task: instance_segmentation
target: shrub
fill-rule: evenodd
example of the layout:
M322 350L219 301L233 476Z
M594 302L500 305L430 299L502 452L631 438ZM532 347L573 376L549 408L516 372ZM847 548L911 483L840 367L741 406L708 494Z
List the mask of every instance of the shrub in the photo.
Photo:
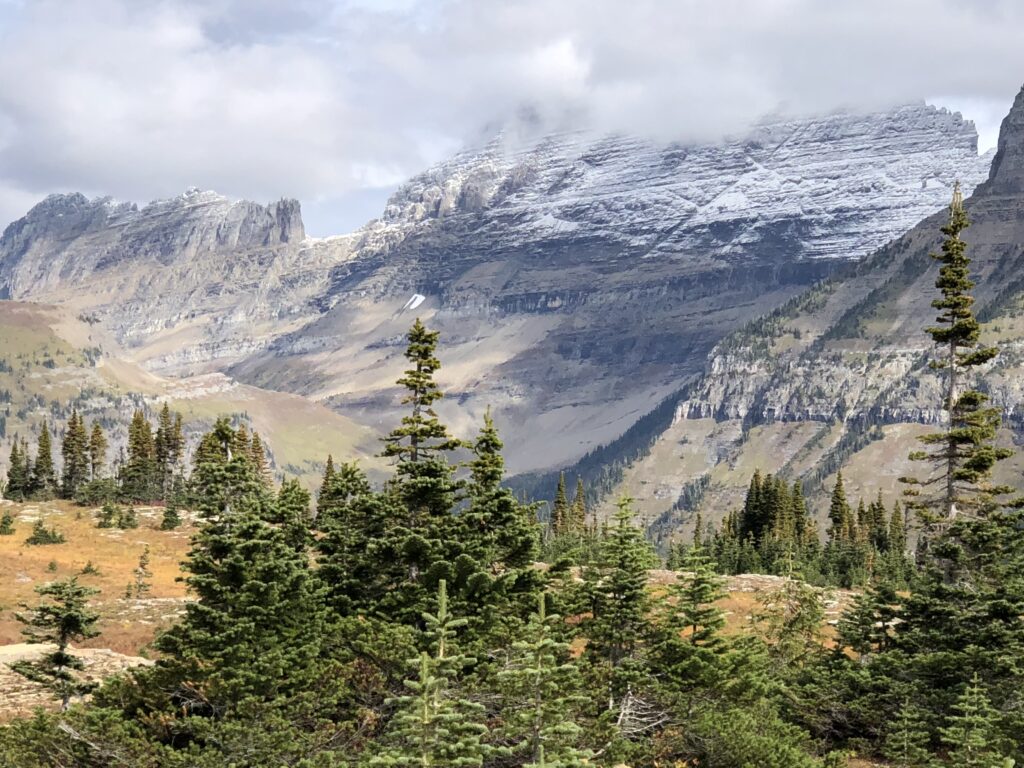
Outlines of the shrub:
M26 544L31 545L38 545L57 544L65 542L64 536L56 529L48 528L43 524L42 520L37 520L33 526L32 534L26 540Z

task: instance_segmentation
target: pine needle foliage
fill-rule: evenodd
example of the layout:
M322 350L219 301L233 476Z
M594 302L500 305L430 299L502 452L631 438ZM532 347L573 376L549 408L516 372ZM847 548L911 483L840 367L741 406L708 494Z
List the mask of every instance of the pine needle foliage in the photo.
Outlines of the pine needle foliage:
M970 262L965 241L960 237L970 223L963 204L962 194L957 183L951 205L949 222L941 229L944 236L941 253L931 256L941 264L936 285L942 295L931 303L939 312L935 325L925 329L939 350L939 355L931 364L933 369L944 371L946 375L944 408L948 417L947 430L924 435L919 438L926 448L911 454L910 459L930 463L935 474L927 478L905 477L907 504L927 523L953 519L957 514L982 515L990 511L997 497L1009 492L1009 488L990 485L989 480L995 464L1013 453L994 444L1001 421L1000 409L988 406L989 396L970 385L970 372L994 360L999 349L980 344L980 326L973 309L975 300L971 293L975 285L970 276Z

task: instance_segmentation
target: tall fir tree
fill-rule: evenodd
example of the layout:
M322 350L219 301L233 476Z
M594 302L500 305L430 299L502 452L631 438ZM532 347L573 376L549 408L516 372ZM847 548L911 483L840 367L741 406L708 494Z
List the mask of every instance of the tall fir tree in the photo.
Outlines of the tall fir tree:
M828 517L830 522L830 527L828 533L830 543L853 540L854 534L854 521L852 509L846 498L842 472L838 471L831 498Z
M970 276L970 262L961 234L969 226L959 182L955 187L948 222L941 230L944 236L941 254L931 254L941 264L936 285L942 296L931 303L939 312L935 325L925 329L939 349L939 355L931 364L933 369L946 371L944 406L948 418L946 431L925 434L919 438L926 448L911 454L910 459L929 463L937 474L925 479L906 477L908 505L927 522L952 519L958 512L973 515L985 515L999 496L1009 492L1010 488L993 486L989 482L995 463L1012 455L1011 450L995 446L996 434L1001 422L1001 410L988 406L989 396L970 385L968 378L973 370L995 359L999 349L979 343L981 329L973 310L974 297L970 294L975 285Z
M570 531L571 519L571 512L567 494L564 471L559 476L555 498L552 506L551 519L551 525L552 531L556 536L568 533Z
M502 486L504 475L503 445L489 411L484 415L484 424L472 445L473 457L469 463L470 475L468 490L469 507L458 517L464 532L463 549L473 556L481 566L494 573L502 573L531 566L537 551L537 535L534 509L520 504L511 490Z
M79 415L77 410L73 410L66 429L61 449L63 463L61 485L61 495L65 498L73 498L80 485L88 481L90 474L90 467L88 445L88 436L85 429L84 421Z
M199 468L203 518L184 565L187 583L197 599L186 607L185 619L159 638L156 645L167 656L153 673L177 689L175 696L181 706L197 707L200 712L216 716L248 699L263 701L296 693L315 680L323 626L322 596L305 552L297 550L284 528L266 522L276 514L267 509L268 498L247 452L232 451L237 433L222 419L206 437ZM215 491L207 483L221 483Z
M579 532L585 531L587 526L588 514L586 495L583 482L582 477L578 477L570 514L572 530Z
M257 474L265 485L268 487L272 484L272 480L270 466L267 459L266 449L259 433L254 431L252 435L251 444L251 450L252 458Z
M101 424L97 421L93 421L88 448L90 468L90 479L94 480L99 479L104 475L108 442L104 433Z
M311 494L294 478L284 480L278 492L275 521L282 526L290 543L300 552L305 552L311 543ZM255 465L253 469L262 483L265 478Z
M38 439L36 458L32 470L31 493L35 498L49 499L55 495L57 484L56 475L53 461L51 433L48 422L44 420L41 426Z
M589 641L585 653L606 680L609 693L608 710L620 707L629 687L644 675L638 660L643 644L650 601L647 589L648 570L654 565L653 553L639 528L634 525L631 499L623 498L619 500L613 524L602 548L599 566L585 570L589 606L591 617L585 629Z
M904 698L895 719L889 723L883 746L882 752L894 768L930 768L936 764L936 759L930 748L930 732L919 708L910 698Z
M120 482L122 495L129 501L146 502L154 500L160 496L161 471L157 459L154 439L151 425L142 410L136 410L129 425L128 433L127 456L124 464L120 469Z
M1012 768L1014 761L1007 758L1001 748L1001 740L997 727L999 716L986 695L976 674L971 683L967 685L958 700L946 727L940 729L942 740L949 748L949 761L958 768Z
M153 455L156 490L160 498L166 500L170 495L176 478L179 474L184 453L184 439L180 414L172 414L169 404L165 401L158 416L158 424L153 443Z
M415 464L444 454L459 447L460 443L449 434L447 429L439 420L432 405L444 395L433 378L442 365L435 355L440 332L427 330L418 317L408 334L408 345L404 356L412 365L396 383L407 391L401 402L410 406L410 411L402 418L400 427L395 428L385 439L384 457L396 457L401 467Z
M461 484L454 477L455 467L449 459L450 454L462 445L439 419L432 406L444 395L433 378L441 366L436 354L439 332L427 330L418 318L409 332L405 356L411 365L397 383L407 391L401 402L409 408L399 425L385 439L383 456L397 459L396 471L386 490L393 500L393 508L400 511L400 518L390 521L381 539L375 543L375 551L387 566L377 575L395 586L390 595L397 611L405 610L407 619L412 620L421 614L432 588L440 578L455 578L455 560L458 555L455 518L452 513Z
M23 451L22 444L17 435L14 436L9 457L5 498L17 501L25 501L31 489L31 478L30 457Z
M324 584L329 605L339 616L350 616L361 610L368 610L381 593L394 587L394 563L383 567L386 557L393 557L393 540L386 534L396 519L403 517L392 496L373 492L365 473L356 463L344 463L336 471L333 462L329 457L318 496L315 526L320 533L314 541L319 567L316 573Z

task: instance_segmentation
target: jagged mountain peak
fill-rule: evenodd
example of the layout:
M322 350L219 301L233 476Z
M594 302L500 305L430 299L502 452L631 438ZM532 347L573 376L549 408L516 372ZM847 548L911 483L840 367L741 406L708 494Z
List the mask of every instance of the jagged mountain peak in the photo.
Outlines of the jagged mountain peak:
M1002 122L995 156L992 164L988 181L978 187L977 194L994 195L1012 195L1024 192L1024 86L1016 97L1012 107Z

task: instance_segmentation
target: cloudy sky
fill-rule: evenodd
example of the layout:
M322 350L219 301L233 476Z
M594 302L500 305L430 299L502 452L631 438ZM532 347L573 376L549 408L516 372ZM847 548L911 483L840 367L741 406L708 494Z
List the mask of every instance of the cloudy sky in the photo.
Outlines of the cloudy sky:
M12 221L49 192L77 190L139 201L174 195L192 185L265 202L285 196L301 199L309 232L319 235L348 231L374 215L399 181L499 126L529 114L531 126L557 128L577 125L641 133L662 141L715 140L768 113L868 109L919 98L959 110L978 123L983 148L994 144L999 122L1024 80L1024 3L1010 0L417 0L0 0L0 222Z

